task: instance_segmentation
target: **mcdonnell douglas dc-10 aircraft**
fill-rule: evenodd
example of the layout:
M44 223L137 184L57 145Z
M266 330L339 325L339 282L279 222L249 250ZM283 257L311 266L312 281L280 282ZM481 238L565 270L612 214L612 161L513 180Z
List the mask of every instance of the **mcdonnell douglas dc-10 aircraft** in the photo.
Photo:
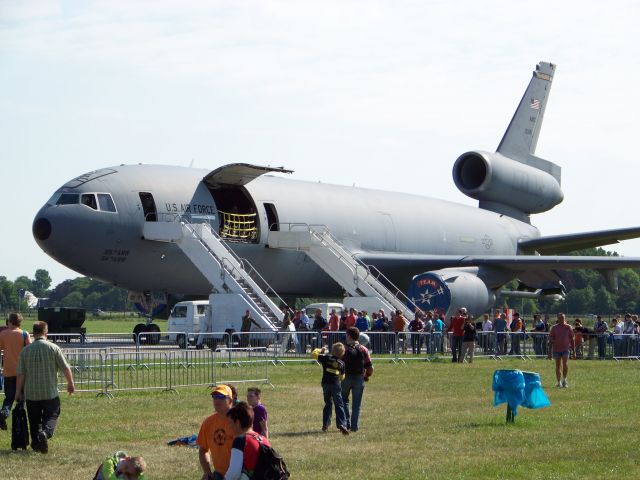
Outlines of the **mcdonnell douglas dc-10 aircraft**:
M300 248L294 248L278 234L321 227L341 249L342 262L349 256L360 265L377 272L406 292L414 276L430 272L420 299L427 300L446 294L450 309L466 305L475 315L492 307L498 289L515 278L523 289L545 293L562 292L557 269L593 268L602 272L613 285L615 268L640 267L640 258L559 256L573 250L604 245L640 236L640 227L544 237L530 222L530 215L549 210L562 201L561 167L534 155L556 66L542 61L537 65L527 89L495 153L472 151L462 154L453 165L453 180L461 192L480 201L477 208L415 195L296 180L273 175L289 170L243 164L224 165L212 171L173 166L121 165L85 173L60 187L37 213L32 232L39 246L54 259L82 274L137 292L159 292L172 298L207 296L219 287L180 247L177 235L159 242L152 225L165 222L212 225L213 235L249 264L280 295L307 297L338 297L346 288Z

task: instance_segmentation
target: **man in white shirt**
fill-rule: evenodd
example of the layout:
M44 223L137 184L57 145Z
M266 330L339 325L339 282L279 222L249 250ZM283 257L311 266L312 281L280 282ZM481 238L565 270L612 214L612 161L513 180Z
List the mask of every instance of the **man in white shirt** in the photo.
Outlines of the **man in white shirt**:
M481 341L483 348L485 354L489 352L493 351L493 324L488 314L484 314L483 316Z
M613 339L614 353L614 357L621 357L623 353L624 336L623 335L624 330L623 326L625 325L617 317L612 320L613 330Z

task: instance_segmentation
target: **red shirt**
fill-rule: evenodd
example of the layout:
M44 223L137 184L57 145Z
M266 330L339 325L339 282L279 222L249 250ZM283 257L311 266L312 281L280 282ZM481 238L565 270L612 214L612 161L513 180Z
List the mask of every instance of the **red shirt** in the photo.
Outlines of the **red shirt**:
M553 352L568 352L572 346L572 340L574 337L574 333L572 327L567 324L556 324L551 327L549 335L552 346Z
M336 314L332 314L329 319L329 325L328 327L330 331L338 331L339 327L339 318Z
M243 468L252 472L255 470L260 450L259 443L262 443L267 446L271 446L270 442L264 437L254 432L249 432L234 439L232 448L243 452Z
M356 316L353 314L348 314L345 321L345 327L347 328L354 327L356 324Z
M460 337L464 336L464 324L467 317L465 316L457 316L452 319L452 321L448 331L453 332L453 336Z

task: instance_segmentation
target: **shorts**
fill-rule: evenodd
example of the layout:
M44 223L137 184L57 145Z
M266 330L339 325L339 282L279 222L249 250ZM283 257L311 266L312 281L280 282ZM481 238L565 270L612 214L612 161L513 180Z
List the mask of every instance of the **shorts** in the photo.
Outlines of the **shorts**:
M563 357L567 357L568 359L570 352L568 351L562 351L560 352L553 352L553 358L556 359Z

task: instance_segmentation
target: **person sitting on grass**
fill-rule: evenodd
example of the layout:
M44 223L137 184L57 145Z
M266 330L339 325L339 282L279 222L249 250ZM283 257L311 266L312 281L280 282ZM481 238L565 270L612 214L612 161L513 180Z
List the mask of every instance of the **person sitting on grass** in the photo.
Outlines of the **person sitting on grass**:
M267 439L252 430L254 415L252 407L245 402L240 402L228 411L226 415L230 430L234 433L235 437L232 444L231 457L229 465L223 480L238 480L252 477L256 467L260 453L260 443L267 446L271 446Z
M326 348L319 349L315 349L312 353L313 358L317 360L323 367L323 373L321 384L323 391L324 402L322 431L326 432L330 426L332 410L332 402L335 407L337 428L345 435L349 434L346 422L346 416L342 397L341 382L345 375L345 364L341 359L346 351L343 343L337 342L332 347L331 355L329 355Z
M146 469L146 463L143 457L139 456L129 456L124 452L120 451L107 458L99 468L93 480L116 480L120 479L129 480L145 480L144 472Z

